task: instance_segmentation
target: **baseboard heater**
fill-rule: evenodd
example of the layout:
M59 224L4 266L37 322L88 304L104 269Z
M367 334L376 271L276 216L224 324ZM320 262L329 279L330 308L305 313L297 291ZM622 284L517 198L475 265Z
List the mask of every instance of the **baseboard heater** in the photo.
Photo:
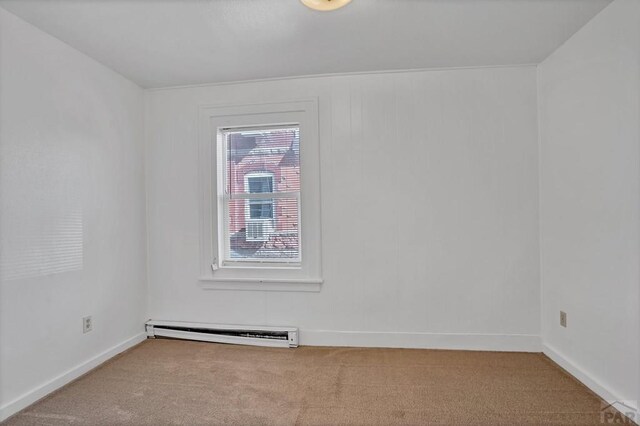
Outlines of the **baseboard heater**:
M212 324L175 321L149 320L146 324L146 331L149 338L161 337L209 342L248 345L274 347L298 347L298 329L294 327L257 326Z

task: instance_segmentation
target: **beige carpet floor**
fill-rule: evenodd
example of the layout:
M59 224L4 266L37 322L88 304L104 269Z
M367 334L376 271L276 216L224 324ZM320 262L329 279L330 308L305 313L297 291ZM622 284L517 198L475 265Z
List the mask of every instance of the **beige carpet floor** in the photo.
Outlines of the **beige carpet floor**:
M228 424L249 425L272 424L292 425L305 424L327 425L346 424L601 424L601 400L542 354L462 351L315 347L284 349L239 346L160 339L146 341L117 357L9 419L6 425L170 425Z

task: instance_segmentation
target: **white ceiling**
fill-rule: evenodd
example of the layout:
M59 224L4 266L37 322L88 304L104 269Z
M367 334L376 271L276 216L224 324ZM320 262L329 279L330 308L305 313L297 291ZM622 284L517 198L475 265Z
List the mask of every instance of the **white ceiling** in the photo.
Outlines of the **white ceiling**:
M608 4L611 0L354 0L345 8L332 12L320 12L309 10L296 0L0 0L1 6L96 59L145 87L155 87L329 73L423 68L523 64L540 62Z

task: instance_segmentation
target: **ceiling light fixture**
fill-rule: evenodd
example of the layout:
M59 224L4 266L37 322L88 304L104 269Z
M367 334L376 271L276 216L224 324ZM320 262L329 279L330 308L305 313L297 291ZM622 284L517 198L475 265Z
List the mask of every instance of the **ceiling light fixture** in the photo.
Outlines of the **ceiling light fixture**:
M312 9L320 11L330 11L338 9L348 4L352 0L300 0L304 5Z

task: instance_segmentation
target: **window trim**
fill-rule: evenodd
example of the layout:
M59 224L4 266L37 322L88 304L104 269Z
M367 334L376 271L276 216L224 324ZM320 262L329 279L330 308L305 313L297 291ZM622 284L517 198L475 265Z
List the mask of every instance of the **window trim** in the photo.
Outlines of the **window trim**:
M260 104L221 106L202 106L199 110L199 131L200 229L200 272L199 279L201 287L208 289L266 290L281 291L318 291L322 282L321 249L320 172L320 160L318 114L318 99ZM217 170L225 163L221 150L220 131L231 128L259 128L280 127L293 124L299 126L301 142L300 147L300 161L301 167L299 201L300 223L304 223L304 229L300 228L300 253L305 253L300 262L236 262L232 265L220 265L220 243L224 236L226 219L221 222L218 215L224 213L216 196L222 193L224 182L218 178Z

